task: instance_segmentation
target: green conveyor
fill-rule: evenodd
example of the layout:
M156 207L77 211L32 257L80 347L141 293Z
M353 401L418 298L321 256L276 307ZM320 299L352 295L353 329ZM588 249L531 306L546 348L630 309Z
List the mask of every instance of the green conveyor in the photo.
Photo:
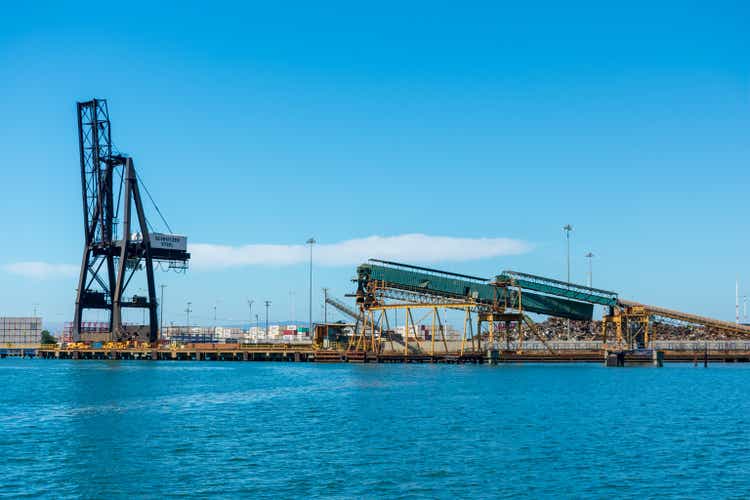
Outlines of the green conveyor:
M497 294L505 294L507 289L491 285L489 280L479 278L395 263L376 264L371 262L359 266L357 271L360 284L373 280L381 281L389 288L453 299L472 299L484 304L493 304ZM593 313L593 303L525 291L521 286L523 311L575 320L591 320ZM511 306L517 306L517 293L510 293ZM499 295L497 299L505 299L505 295Z

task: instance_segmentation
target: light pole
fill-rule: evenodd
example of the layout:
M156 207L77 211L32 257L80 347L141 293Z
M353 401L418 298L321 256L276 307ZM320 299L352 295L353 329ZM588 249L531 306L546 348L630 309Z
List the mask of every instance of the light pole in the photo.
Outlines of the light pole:
M328 288L323 288L324 298L324 324L327 324L327 296Z
M254 300L252 300L248 299L247 302L249 309L249 321L248 332L252 325L252 306L254 302Z
M259 314L256 313L255 315L256 323L256 340L259 333Z
M588 252L585 256L588 260L589 273L588 280L588 285L590 289L593 285L593 273L592 262L594 255L592 252ZM589 334L593 333L593 328L594 326L593 319L590 323Z
M190 332L190 321L189 319L191 311L191 304L192 304L189 300L187 303L187 307L185 311L186 313L186 321L187 333L189 336Z
M267 300L265 301L266 313L266 329L265 327L266 339L270 338L269 337L269 308L271 304L271 301Z
M308 326L310 334L312 335L312 276L313 278L312 270L313 246L317 241L312 237L305 242L310 246L309 255L309 324Z
M213 307L213 327L210 341L213 343L216 338L217 318L217 307L216 303Z
M562 228L565 232L566 236L567 248L567 283L570 284L570 233L574 230L571 224L567 224ZM571 336L570 322L570 318L567 321L567 337L569 341Z
M736 283L736 308L735 306L736 314L736 324L740 323L739 302L739 281L737 278Z
M164 284L160 285L161 290L160 305L159 303L160 309L160 338L163 334L163 329L164 315L163 311L164 305L164 289L168 286Z
M563 232L564 230L566 235L567 249L567 281L569 285L570 283L570 234L573 230L573 228L569 223L563 227Z
M595 255L591 252L588 252L585 256L588 260L589 273L588 280L588 286L591 288L593 285L593 277L592 264L592 260Z
M145 323L145 308L141 308L142 310L142 321L141 325L144 325ZM145 295L146 291L142 288L140 288L137 290Z

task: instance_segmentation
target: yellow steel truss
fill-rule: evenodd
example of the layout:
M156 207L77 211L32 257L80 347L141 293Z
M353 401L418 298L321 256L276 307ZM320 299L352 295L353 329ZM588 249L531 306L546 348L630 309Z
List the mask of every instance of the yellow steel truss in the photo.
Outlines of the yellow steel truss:
M448 343L445 337L445 321L440 318L439 309L463 310L464 318L459 354L482 352L482 323L488 323L488 341L491 347L496 348L496 323L505 322L506 341L509 346L510 324L515 323L518 330L518 339L517 352L521 354L524 337L523 324L552 352L551 348L540 334L532 320L524 313L522 292L512 279L497 282L494 304L480 304L473 300L440 301L433 298L425 298L425 302L416 301L386 304L382 298L387 296L388 287L386 283L374 281L368 285L368 295L374 299L361 304L361 328L357 329L348 346L348 350L365 350L377 354L381 352L383 343L390 342L391 348L395 350L387 313L392 310L403 311L405 319L405 327L403 339L403 355L409 356L410 342L416 344L417 349L421 350L419 339L413 333L424 318L431 317L430 356L436 355L436 333L440 333L444 351L448 352ZM412 312L416 310L428 310L420 321L415 321ZM501 289L512 290L512 293L499 293ZM476 315L476 331L474 331L474 319ZM387 333L384 337L383 322Z

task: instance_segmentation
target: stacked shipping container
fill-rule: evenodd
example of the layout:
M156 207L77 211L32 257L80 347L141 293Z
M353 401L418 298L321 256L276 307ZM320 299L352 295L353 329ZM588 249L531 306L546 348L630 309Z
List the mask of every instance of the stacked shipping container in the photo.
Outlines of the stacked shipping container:
M109 337L109 322L93 321L86 321L81 323L80 337L82 341L106 341ZM74 326L73 322L66 322L64 325L61 337L61 342L72 342L73 338L73 332Z
M36 344L41 341L42 319L37 317L0 317L0 344Z
M193 327L175 326L165 327L161 333L161 340L188 343L246 343L269 342L304 342L310 340L309 328L293 325L277 325L269 325L267 333L264 326L253 326L246 330L236 327Z

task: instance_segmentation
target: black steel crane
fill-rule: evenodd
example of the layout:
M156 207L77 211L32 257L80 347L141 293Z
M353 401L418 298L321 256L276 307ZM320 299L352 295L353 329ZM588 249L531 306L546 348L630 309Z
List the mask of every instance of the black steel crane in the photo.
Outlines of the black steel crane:
M107 100L95 99L77 103L79 145L85 231L85 241L77 294L73 330L73 341L80 341L85 310L106 310L109 314L109 340L130 340L137 337L138 332L123 325L122 308L148 309L148 341L154 344L158 339L158 307L154 274L154 262L167 262L170 268L186 269L190 256L187 250L185 237L150 231L141 196L138 177L131 157L117 153L113 149ZM126 292L133 277L138 271L146 271L147 297L133 295L126 299ZM131 203L135 205L138 233L131 233L132 219ZM122 227L118 233L119 209L123 205Z

